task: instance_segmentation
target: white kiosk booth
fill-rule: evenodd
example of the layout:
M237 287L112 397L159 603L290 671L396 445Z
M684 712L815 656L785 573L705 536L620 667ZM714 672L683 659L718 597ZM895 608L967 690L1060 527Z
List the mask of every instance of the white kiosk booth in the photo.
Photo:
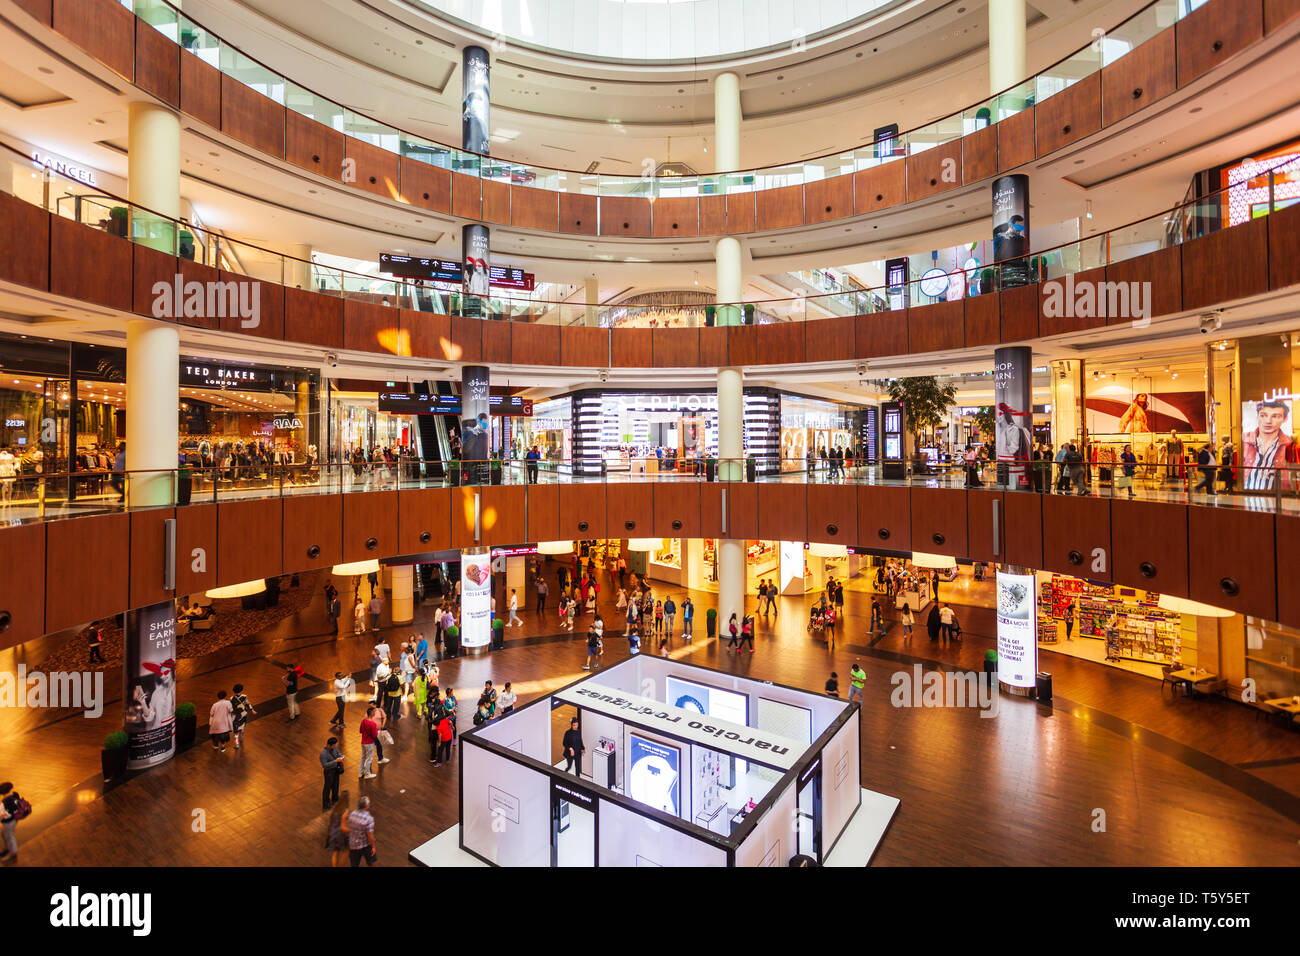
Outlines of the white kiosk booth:
M575 866L709 866L866 865L892 819L899 801L861 788L858 704L668 659L639 655L599 671L460 736L460 824L410 852L411 862L426 865ZM584 747L580 775L565 771L561 739L577 717Z

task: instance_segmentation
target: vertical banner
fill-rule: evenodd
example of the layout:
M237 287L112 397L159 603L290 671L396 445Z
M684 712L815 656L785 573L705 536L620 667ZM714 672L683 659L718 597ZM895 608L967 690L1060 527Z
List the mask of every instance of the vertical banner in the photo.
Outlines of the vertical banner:
M488 51L476 45L464 48L462 60L462 149L486 155L490 152L490 61Z
M1015 346L996 349L994 366L996 445L999 483L1016 490L1031 488L1032 426L1033 420L1032 391L1032 349L1024 346Z
M1017 174L999 178L992 183L992 212L994 261L1001 265L1001 288L1006 289L1027 285L1031 282L1028 258L1030 250L1030 208L1028 175Z
M460 644L463 649L485 648L490 645L492 620L491 609L491 556L488 548L461 552L461 627Z
M485 484L489 479L489 450L490 428L489 403L490 381L489 368L485 366L465 366L462 370L462 388L461 439L464 484Z
M1035 687L1037 674L1036 605L1036 576L1031 572L1027 574L1013 573L999 569L996 574L997 592L997 641L999 682L1012 688L1023 689Z
M139 769L159 764L171 758L175 751L175 667L176 619L174 602L168 601L126 612L125 616L124 679L124 729L128 738L128 768Z
M1297 396L1294 388L1291 349L1283 347L1277 335L1244 338L1238 341L1238 366L1240 370L1240 399L1241 442L1237 465L1241 487L1247 491L1273 493L1279 490L1292 494L1297 487L1296 470L1300 457L1293 418Z
M462 226L463 277L463 293L466 300L466 315L479 297L486 298L490 295L490 234L487 226L475 223Z

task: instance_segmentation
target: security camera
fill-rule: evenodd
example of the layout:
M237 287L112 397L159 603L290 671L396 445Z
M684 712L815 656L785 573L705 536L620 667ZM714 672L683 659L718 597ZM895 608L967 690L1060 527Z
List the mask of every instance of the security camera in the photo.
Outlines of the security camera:
M334 368L338 367L339 361L338 356L333 353L328 353L325 357L325 362L330 368Z
M1222 326L1222 317L1220 313L1211 313L1201 316L1200 323L1200 332L1205 335L1220 330Z
M608 370L602 369L598 371L598 375L599 381L603 382L607 382L609 378L609 374Z
M864 362L857 364L856 370L858 375L861 376L865 375L868 370L868 365Z

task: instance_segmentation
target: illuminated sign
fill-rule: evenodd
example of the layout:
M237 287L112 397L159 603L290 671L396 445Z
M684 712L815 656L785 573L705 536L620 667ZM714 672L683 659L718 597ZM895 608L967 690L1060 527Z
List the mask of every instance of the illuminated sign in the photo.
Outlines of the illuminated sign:
M32 151L33 164L39 168L48 169L92 187L98 187L97 177L94 172L90 170L49 154L43 154L38 151Z
M381 271L399 277L459 284L463 283L463 263L456 261L387 253L380 253L379 260ZM535 275L517 267L490 265L489 278L492 286L530 291L535 288Z
M997 630L998 676L999 681L1012 687L1027 688L1035 686L1037 672L1036 609L1036 578L1034 574L1022 575L1009 573L999 570L996 575L997 593Z

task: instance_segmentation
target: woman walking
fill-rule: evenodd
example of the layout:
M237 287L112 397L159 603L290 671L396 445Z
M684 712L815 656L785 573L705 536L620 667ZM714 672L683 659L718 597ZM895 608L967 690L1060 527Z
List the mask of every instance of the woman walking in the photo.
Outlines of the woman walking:
M737 619L737 615L734 611L730 617L728 625L730 637L727 647L729 651L739 646L739 632Z
M910 605L906 602L903 606L900 617L905 641L910 641L912 630L914 623L914 616L910 609Z

